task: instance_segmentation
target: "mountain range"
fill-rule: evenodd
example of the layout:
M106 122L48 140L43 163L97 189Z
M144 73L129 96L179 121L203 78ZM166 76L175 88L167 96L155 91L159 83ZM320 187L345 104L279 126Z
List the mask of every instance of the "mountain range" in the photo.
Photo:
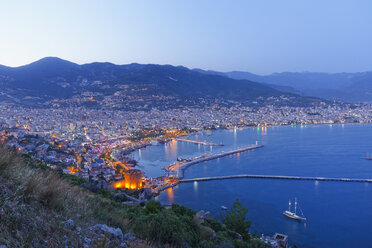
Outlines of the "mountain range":
M206 71L198 69L193 69L199 72L214 75L219 75L241 80L242 79L269 84L269 86L276 89L294 93L306 96L314 96L331 100L335 100L347 102L372 102L372 71L367 72L349 73L334 73L300 72L291 72L275 73L263 76L254 74L249 72L237 71L226 72Z
M279 104L300 106L319 103L323 100L317 98L300 96L289 87L260 83L245 79L235 79L225 75L201 72L180 66L145 64L116 65L111 63L93 63L80 65L54 57L47 57L30 64L18 67L0 66L0 100L21 103L40 104L53 101L75 102L84 102L85 97L95 98L90 105L96 105L100 102L104 101L114 106L123 106L122 101L127 106L131 104L144 105L172 104L176 102L182 105L194 104L206 99L211 102L215 100L244 102L248 104Z

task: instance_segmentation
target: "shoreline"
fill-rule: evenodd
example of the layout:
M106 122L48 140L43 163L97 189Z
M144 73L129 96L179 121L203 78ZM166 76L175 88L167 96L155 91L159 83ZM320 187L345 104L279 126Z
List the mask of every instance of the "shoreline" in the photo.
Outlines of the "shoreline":
M163 187L158 190L154 194L154 196L158 196L161 192L166 190L170 188L176 187L178 184L182 183L182 179L184 178L184 173L186 169L195 164L204 162L212 159L214 159L209 157L202 161L193 161L187 162L181 165L180 166L179 170L180 172L178 177L181 181L174 182L174 183ZM350 124L357 125L371 125L371 123L315 123L311 123L309 124L290 124L276 125L272 125L268 124L267 126L261 126L263 127L271 127L292 126L298 126L296 125L305 126L313 126L320 125L318 126L331 125L352 125ZM190 133L182 136L184 137L201 132L210 132L220 130L233 130L236 128L218 128L220 129L210 130L201 130L194 133ZM250 126L238 127L235 129L241 129L243 130L249 128L254 128L261 127L258 125L254 126ZM213 157L217 155L217 156L220 154L216 154L212 155L209 155ZM260 147L259 148L263 147L263 145ZM164 167L165 168L168 166Z
M311 126L315 126L320 125L318 126L329 125L352 125L350 124L359 125L371 125L371 123L315 123L303 124L267 124L263 126L260 124L252 125L248 125L237 127L222 127L215 129L203 129L185 134L177 136L174 138L181 137L185 137L189 138L193 133L194 135L199 133L204 134L207 132L211 132L221 130L233 130L238 129L242 130L250 128L265 127L271 127L294 126L301 126L303 127L308 125ZM181 165L179 169L180 169L178 174L177 179L183 179L185 171L188 167L197 163L201 163L208 160L212 159L214 158L208 158L204 160L195 162L193 161L186 162L185 165ZM159 195L163 191L169 188L172 188L178 185L180 183L178 180L173 183L164 186L156 190L153 194L154 196ZM156 141L160 138L158 137L152 139L147 141L145 147L149 145L151 146L150 142ZM125 154L128 155L141 148L137 148L132 151ZM146 177L146 180L152 180L154 177ZM220 154L214 154L208 155L213 157ZM139 140L135 145L139 143L143 142L143 140ZM135 168L141 162L137 161L137 165L133 167ZM159 143L160 146L164 144ZM172 164L165 167L171 166ZM142 169L140 170L145 173ZM166 177L168 175L163 175Z

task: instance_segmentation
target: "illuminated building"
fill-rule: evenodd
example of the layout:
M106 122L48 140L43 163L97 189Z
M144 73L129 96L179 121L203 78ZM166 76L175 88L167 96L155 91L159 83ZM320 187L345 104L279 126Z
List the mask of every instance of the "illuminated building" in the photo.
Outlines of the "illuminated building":
M141 189L143 185L142 184L143 171L136 169L131 169L124 172L124 180L117 182L114 184L114 188L118 188L137 189Z

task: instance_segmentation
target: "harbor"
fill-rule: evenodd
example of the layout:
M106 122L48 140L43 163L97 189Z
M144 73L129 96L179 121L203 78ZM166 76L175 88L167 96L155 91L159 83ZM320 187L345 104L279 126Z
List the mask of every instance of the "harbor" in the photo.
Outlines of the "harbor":
M167 189L172 188L179 184L184 176L184 173L186 169L193 165L204 162L239 153L264 147L261 145L256 144L246 147L211 155L202 155L197 157L185 159L177 158L178 161L164 168L167 172L167 176L158 181L153 182L153 179L147 180L147 184L152 186L152 191L153 195L157 195L161 192Z
M264 148L223 158L219 162L212 160L189 167L176 187L161 192L157 198L164 204L178 203L197 210L207 209L215 216L219 216L222 211L221 206L232 209L232 203L238 198L248 209L248 219L252 221L252 231L271 236L278 232L289 236L291 246L295 244L299 247L354 247L356 242L358 247L369 247L362 244L370 244L370 234L372 230L370 223L372 202L370 198L372 174L371 160L364 159L366 155L371 155L371 137L372 125L330 125L317 126L313 125L302 128L298 126L268 127L266 132L261 128L248 128L234 132L229 130L217 132L210 136L198 134L198 139L218 143L222 141L225 146L214 149L215 154L240 147L246 147L258 140ZM169 165L179 157L191 157L192 152L202 154L209 151L208 147L199 148L191 144L178 144L176 151L168 160ZM288 198L292 201L292 213L296 196L299 200L303 211L307 219L306 223L295 221L282 214L288 208ZM151 158L149 154L159 153L161 147L152 147L146 150L145 158ZM348 232L348 237L339 234ZM189 139L196 139L192 135ZM164 152L164 157L168 154Z
M165 168L169 175L174 175L172 176L179 178L177 179L181 179L184 177L184 173L187 168L193 165L207 161L212 160L231 155L236 154L247 151L253 150L264 147L263 145L258 145L257 143L246 147L237 149L212 155L203 155L195 158L190 161L184 162L180 162L170 165Z

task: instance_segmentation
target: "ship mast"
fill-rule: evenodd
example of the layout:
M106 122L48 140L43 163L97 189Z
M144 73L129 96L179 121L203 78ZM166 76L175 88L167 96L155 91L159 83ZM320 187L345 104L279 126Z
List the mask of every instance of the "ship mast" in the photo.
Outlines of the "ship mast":
M288 211L291 212L291 201L289 199L289 206Z
M295 209L294 213L296 214L297 204L297 198L295 198Z

